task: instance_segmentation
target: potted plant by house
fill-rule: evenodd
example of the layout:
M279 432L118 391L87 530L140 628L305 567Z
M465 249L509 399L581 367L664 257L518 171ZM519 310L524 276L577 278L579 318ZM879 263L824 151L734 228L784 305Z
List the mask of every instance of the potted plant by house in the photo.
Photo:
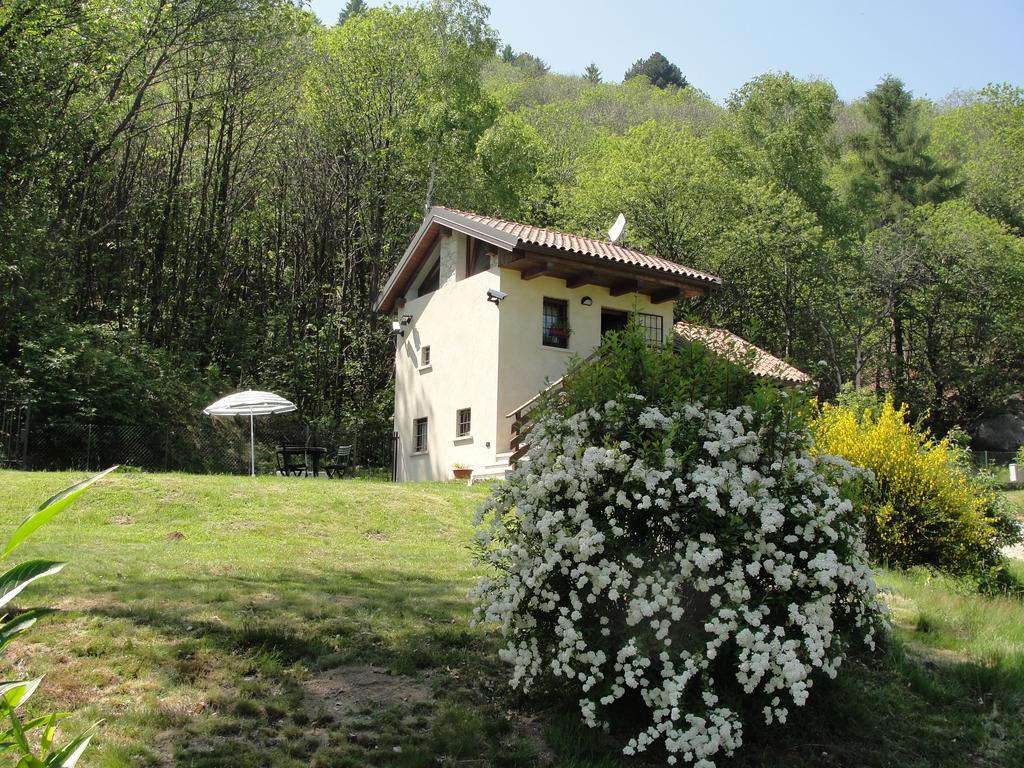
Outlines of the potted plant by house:
M455 480L467 480L471 477L472 469L469 465L458 463L452 465L452 469Z
M550 326L547 331L548 335L555 338L561 338L568 339L572 332L570 327L565 322L559 321Z

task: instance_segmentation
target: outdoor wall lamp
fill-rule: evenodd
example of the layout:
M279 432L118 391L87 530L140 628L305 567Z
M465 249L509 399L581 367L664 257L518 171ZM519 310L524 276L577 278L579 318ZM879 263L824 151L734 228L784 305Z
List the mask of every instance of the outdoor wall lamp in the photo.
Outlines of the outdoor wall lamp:
M401 323L397 320L392 320L391 335L394 336L404 336L404 331L401 326Z
M590 307L593 303L593 299L589 296L585 296L581 298L581 305Z

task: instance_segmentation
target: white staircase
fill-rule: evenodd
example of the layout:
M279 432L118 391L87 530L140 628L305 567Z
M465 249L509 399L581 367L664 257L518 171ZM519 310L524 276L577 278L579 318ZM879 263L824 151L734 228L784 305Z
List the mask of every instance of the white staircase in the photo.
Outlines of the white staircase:
M500 452L495 455L495 463L486 465L480 469L474 471L470 482L498 479L505 479L511 468L509 461L513 451Z

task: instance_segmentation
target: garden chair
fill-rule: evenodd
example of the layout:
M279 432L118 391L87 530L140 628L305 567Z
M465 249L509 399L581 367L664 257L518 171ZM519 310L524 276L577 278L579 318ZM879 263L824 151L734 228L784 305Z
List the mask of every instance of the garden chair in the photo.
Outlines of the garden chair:
M302 446L293 446L288 444L278 447L276 453L277 468L280 475L287 476L293 475L296 476L308 472L304 454L296 451L296 448Z
M328 475L328 478L343 477L345 473L350 471L351 465L352 445L338 447L330 462L323 467Z

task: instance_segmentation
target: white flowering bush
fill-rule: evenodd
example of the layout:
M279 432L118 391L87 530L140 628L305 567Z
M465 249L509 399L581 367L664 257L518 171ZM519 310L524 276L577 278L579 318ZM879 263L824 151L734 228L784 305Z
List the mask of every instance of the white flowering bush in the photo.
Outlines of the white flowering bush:
M881 608L852 504L841 496L836 484L852 478L853 470L841 459L808 456L808 438L797 396L755 385L739 371L695 348L681 353L652 351L628 334L593 362L575 366L564 392L543 402L531 431L529 455L477 513L479 557L497 573L477 586L476 620L496 623L507 640L500 656L511 665L511 685L526 692L539 681L556 678L571 688L587 725L621 730L627 720L625 755L664 748L669 763L683 762L706 768L742 744L744 718L759 715L769 724L785 722L791 707L805 704L818 674L834 678L851 642L873 646Z

